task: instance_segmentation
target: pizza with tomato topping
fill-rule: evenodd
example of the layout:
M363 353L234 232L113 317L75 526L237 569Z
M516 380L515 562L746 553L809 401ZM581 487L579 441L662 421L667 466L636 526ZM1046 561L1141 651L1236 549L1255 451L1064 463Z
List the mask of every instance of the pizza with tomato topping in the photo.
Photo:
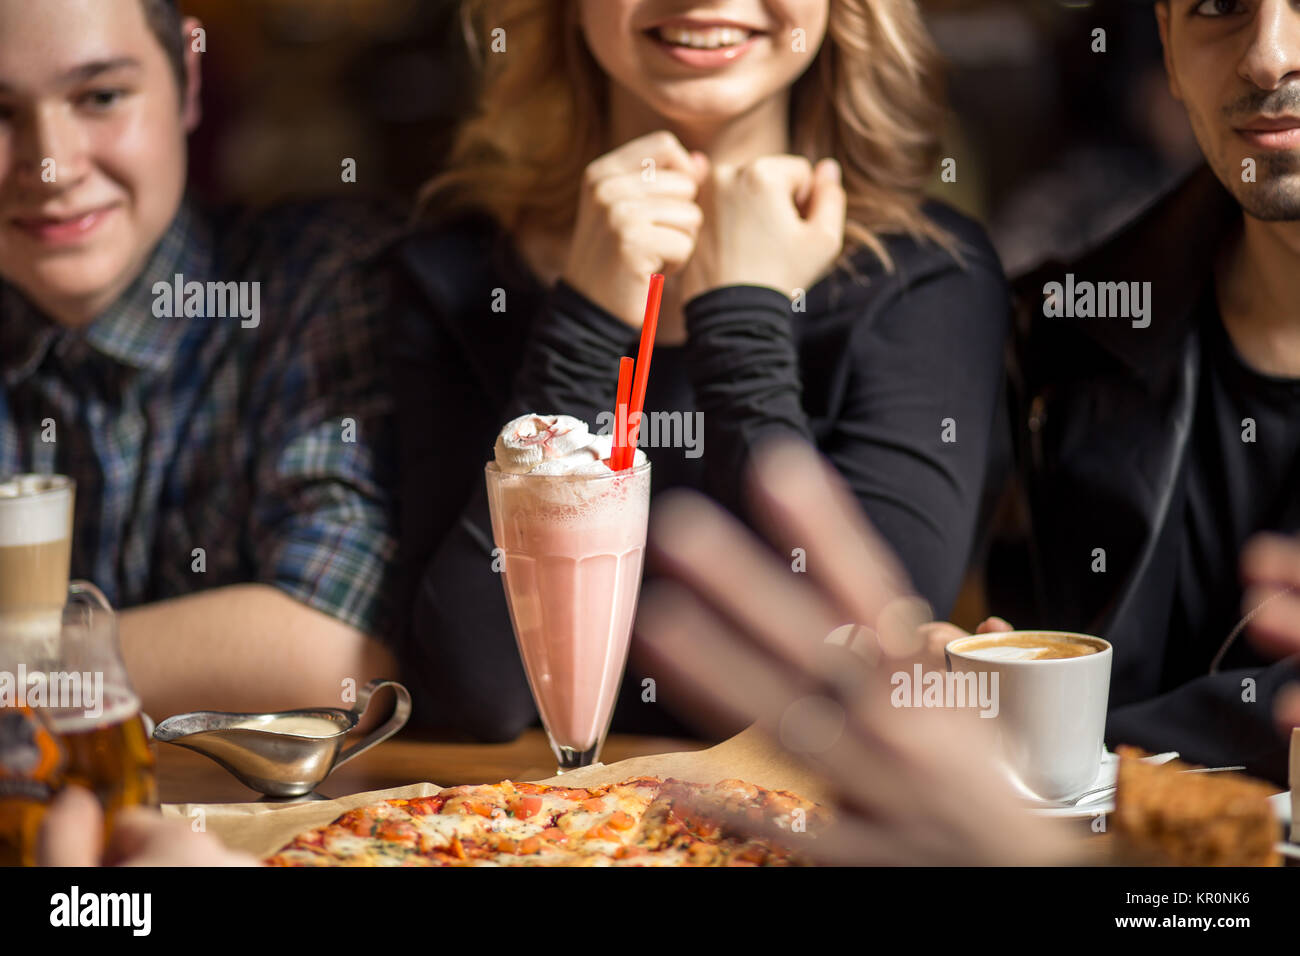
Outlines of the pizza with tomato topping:
M428 797L390 800L349 811L329 824L303 833L264 862L278 866L705 866L800 865L808 862L798 849L825 827L829 818L824 809L788 791L769 790L734 779L706 786L669 778L639 777L595 788L572 788L506 781L491 785L453 787ZM775 840L753 834L777 832Z

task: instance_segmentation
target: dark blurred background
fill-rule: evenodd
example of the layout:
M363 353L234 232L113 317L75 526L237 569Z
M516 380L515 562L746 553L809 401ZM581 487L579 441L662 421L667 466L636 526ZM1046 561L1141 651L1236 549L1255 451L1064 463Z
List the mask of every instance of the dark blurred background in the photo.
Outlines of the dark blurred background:
M945 152L958 160L957 184L936 184L935 193L982 220L990 228L1009 272L1016 273L1049 254L1068 254L1106 233L1197 160L1197 153L1181 109L1167 91L1150 0L922 0L932 31L948 60L953 115ZM204 123L194 142L194 182L208 199L262 204L285 198L358 190L408 201L439 165L456 121L472 104L473 80L455 0L181 0L185 11L203 19L208 32ZM344 185L339 174L344 157L357 160L358 183ZM1093 52L1093 30L1105 30L1106 52Z
M359 191L410 200L446 152L456 119L472 105L472 76L456 4L447 0L180 0L183 12L201 19L207 31L207 52L204 58L204 121L192 142L192 180L203 195L216 202L235 201L263 204L281 199ZM340 165L346 157L357 160L357 184L343 184Z

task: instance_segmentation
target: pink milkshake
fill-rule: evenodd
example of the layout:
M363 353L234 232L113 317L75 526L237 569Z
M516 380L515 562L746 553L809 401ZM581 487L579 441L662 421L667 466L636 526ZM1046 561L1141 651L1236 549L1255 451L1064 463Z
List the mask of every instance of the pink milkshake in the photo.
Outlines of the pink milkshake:
M517 641L539 712L563 772L598 761L623 675L640 586L648 516L650 465L640 450L633 468L615 474L608 466L611 438L591 435L583 422L566 416L526 415L509 423L498 438L495 458L485 469L494 538L502 560L503 583Z

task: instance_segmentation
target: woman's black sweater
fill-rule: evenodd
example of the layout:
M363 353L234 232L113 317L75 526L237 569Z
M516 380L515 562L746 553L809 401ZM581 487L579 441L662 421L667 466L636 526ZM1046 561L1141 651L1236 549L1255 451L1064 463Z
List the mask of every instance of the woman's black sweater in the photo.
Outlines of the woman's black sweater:
M955 239L960 259L934 244L896 235L885 240L895 266L890 273L865 249L795 303L770 288L738 285L709 291L684 305L688 343L655 349L644 412L660 414L657 448L642 444L653 464L653 494L678 485L702 490L744 517L739 478L750 449L765 436L782 432L810 439L833 462L940 619L951 610L968 561L1003 376L1003 345L1009 330L1009 293L996 255L979 226L940 203L929 203L925 212ZM394 319L393 356L403 474L400 500L405 591L413 597L403 641L403 667L416 699L416 722L483 740L509 740L537 719L493 560L483 472L502 424L527 411L573 415L596 427L614 407L619 356L635 356L638 333L562 281L543 288L504 234L485 218L473 217L407 238L395 251L408 294ZM684 728L660 703L644 701L635 643L613 722L614 731L681 734Z

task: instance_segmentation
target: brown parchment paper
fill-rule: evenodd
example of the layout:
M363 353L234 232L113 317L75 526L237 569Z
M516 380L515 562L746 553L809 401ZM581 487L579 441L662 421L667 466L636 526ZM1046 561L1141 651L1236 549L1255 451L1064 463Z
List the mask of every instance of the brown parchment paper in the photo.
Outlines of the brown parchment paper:
M1290 838L1293 843L1300 843L1300 728L1292 728L1291 743L1289 762L1289 782L1291 790L1291 825Z
M826 786L815 776L792 760L753 727L707 750L640 756L608 765L598 765L536 782L585 787L612 783L640 775L677 778L707 784L734 777L766 788L789 790L818 803L827 800ZM302 803L167 804L162 807L163 816L203 821L202 826L229 847L262 858L280 849L300 832L328 823L348 810L390 799L432 795L443 788L431 783L415 783L407 786L355 794L333 800Z

